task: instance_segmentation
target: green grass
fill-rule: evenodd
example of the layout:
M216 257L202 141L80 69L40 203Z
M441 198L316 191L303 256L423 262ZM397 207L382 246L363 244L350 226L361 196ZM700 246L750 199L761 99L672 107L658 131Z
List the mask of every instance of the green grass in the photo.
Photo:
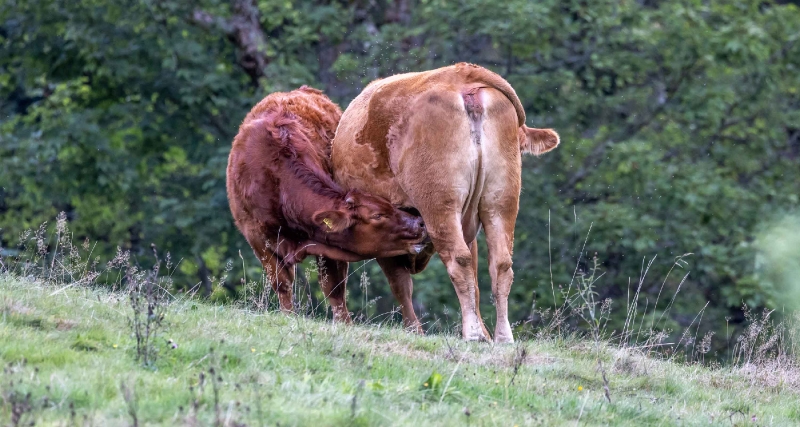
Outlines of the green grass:
M127 321L130 310L126 296L78 286L56 293L57 288L0 275L0 360L5 368L1 383L0 424L10 424L12 393L18 399L30 391L34 410L28 417L39 425L68 425L72 417L81 425L128 425L132 423L120 384L134 389L139 425L213 425L215 414L210 368L223 379L219 386L219 412L222 423L254 426L269 425L610 425L800 425L800 397L797 390L783 383L771 384L735 368L713 369L650 359L604 345L600 354L608 370L612 403L606 401L592 343L573 339L536 340L505 346L462 342L453 336L414 336L394 326L365 325L349 327L296 316L256 312L192 300L174 301L167 310L168 327L159 343L171 338L179 346L173 350L163 343L156 366L147 369L135 361L135 345ZM524 345L528 354L513 381L514 359ZM198 397L197 423L191 420L193 400ZM200 372L206 372L202 396L198 385Z

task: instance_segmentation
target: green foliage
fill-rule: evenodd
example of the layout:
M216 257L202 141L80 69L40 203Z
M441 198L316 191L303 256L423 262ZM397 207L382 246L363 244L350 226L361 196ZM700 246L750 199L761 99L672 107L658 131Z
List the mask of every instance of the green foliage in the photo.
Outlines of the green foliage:
M675 256L693 252L688 268L664 281L663 294L673 294L686 271L692 271L670 313L677 325L686 327L708 300L705 322L718 329L729 314L742 321L738 306L778 307L782 294L757 268L755 237L768 219L798 210L800 189L800 10L796 5L747 0L708 3L697 0L636 1L418 0L391 2L302 2L263 0L256 2L265 43L257 49L267 58L262 77L253 78L243 66L243 47L224 25L200 25L194 17L199 10L222 22L242 11L226 2L207 0L196 2L135 0L25 1L4 0L0 15L0 247L14 249L19 233L66 211L77 240L99 240L92 255L110 258L119 245L145 262L150 242L179 261L175 285L186 288L222 275L227 263L250 250L231 224L223 179L230 142L248 108L267 93L306 84L323 89L344 106L372 79L400 72L429 69L459 61L479 63L500 73L512 83L528 111L528 125L555 128L562 134L562 146L541 158L526 158L514 256L516 277L510 301L512 319L528 320L531 306L547 307L562 303L560 292L596 253L605 274L597 286L599 300L611 298L621 306L642 274L643 258L657 256L644 283L642 301L653 304ZM457 303L445 271L437 262L416 278L415 299L434 324L457 316ZM366 299L357 273L351 281L351 307L370 315L388 311L394 303L375 263L365 265L373 284ZM480 280L486 296L490 278L482 265ZM484 297L484 316L494 317ZM670 298L660 298L659 309L664 309ZM258 265L248 254L248 266ZM379 296L375 309L368 303Z
M794 216L789 216L781 219L772 224L759 234L755 244L758 249L755 265L755 273L758 283L781 296L775 304L776 308L790 312L800 310L800 217Z
M443 385L443 379L442 375L435 371L434 370L421 386L421 390L428 390L434 393L441 393Z
M216 37L177 18L190 10L176 2L53 2L44 0L18 3L4 9L1 70L8 84L3 86L3 130L0 217L4 243L12 244L19 231L51 218L59 211L66 211L74 227L76 238L90 237L106 243L95 254L111 254L117 245L132 249L135 255L143 255L152 241L191 264L216 245L228 252L232 233L224 191L225 147L235 130L235 124L254 100L244 78L227 61L234 49Z

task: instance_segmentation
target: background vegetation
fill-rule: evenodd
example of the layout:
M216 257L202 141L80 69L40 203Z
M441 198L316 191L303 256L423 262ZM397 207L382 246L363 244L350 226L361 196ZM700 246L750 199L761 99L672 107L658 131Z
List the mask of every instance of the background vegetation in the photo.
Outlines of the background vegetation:
M563 144L547 156L526 159L514 257L516 277L510 300L512 319L536 325L541 319L538 309L563 303L562 289L599 260L598 302L609 297L617 308L639 303L642 312L663 313L680 286L662 329L683 330L702 312L703 328L719 331L745 321L742 303L752 308L792 308L791 289L799 283L797 238L800 183L800 9L793 2L669 0L610 1L368 0L341 1L209 0L190 2L147 0L4 0L0 9L0 249L5 257L17 254L20 233L65 212L77 241L92 240L92 255L106 261L121 247L148 268L151 242L175 259L174 287L188 289L199 283L210 292L212 283L227 274L227 287L234 288L242 275L257 276L258 264L232 224L225 195L224 174L230 142L247 110L266 94L307 84L322 89L344 107L371 79L467 61L496 70L513 84L527 109L529 126L553 127L561 133ZM435 263L415 280L415 301L430 323L453 321L458 303L442 266ZM369 318L389 311L394 302L375 262L351 265L350 307ZM611 328L620 328L626 316L623 310L612 310ZM730 334L716 334L712 347L729 348ZM494 312L485 296L483 312L491 324ZM482 265L481 285L488 296L488 275ZM641 298L630 298L641 282ZM311 298L321 297L314 285Z

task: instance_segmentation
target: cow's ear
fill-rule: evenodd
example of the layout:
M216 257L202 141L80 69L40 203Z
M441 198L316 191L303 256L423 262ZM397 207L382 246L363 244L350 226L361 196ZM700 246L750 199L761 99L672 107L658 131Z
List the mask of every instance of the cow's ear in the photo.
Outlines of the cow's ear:
M351 223L349 216L347 213L335 210L329 211L319 211L313 215L312 220L315 224L327 232L336 233L340 232L350 227Z
M540 155L552 150L558 146L560 141L559 135L552 129L546 129L530 128L524 125L520 128L519 137L520 149L523 154L529 154Z

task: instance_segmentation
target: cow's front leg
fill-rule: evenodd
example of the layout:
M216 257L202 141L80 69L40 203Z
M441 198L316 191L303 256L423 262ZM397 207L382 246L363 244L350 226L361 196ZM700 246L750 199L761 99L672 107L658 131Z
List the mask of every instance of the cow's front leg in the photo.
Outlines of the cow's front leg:
M346 284L348 268L348 263L343 261L338 261L328 258L317 256L318 270L318 279L323 292L329 303L333 312L334 321L340 321L348 324L352 323L351 317L346 305Z
M261 228L253 226L240 229L253 249L256 256L261 263L270 285L278 296L280 305L281 311L288 313L294 312L293 299L293 287L295 275L295 264L290 256L290 260L282 259L277 251L279 245L275 244L275 240L270 241Z
M388 280L392 292L401 307L401 311L405 328L420 334L424 334L422 327L414 311L412 302L413 284L409 268L409 261L407 256L401 256L390 258L379 258L377 261Z

